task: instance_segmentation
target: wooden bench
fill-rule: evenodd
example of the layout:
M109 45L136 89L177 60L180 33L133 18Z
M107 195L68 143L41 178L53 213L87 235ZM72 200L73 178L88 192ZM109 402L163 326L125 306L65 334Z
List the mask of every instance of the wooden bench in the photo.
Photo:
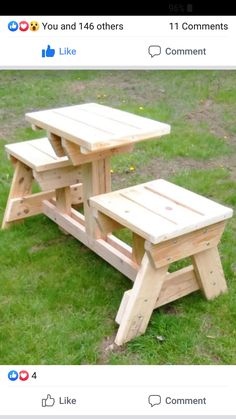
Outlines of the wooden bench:
M8 145L4 147L14 166L14 173L10 191L2 225L2 228L8 228L11 224L30 216L42 213L42 204L43 200L55 200L61 193L64 188L68 187L71 197L71 201L73 205L81 204L82 200L81 170L79 166L74 167L67 156L62 157L58 157L55 153L48 138L43 138L35 140L26 141ZM42 192L36 193L32 193L32 187L34 180L40 187Z
M232 216L232 210L215 202L169 182L161 179L90 198L90 205L93 209L95 218L100 231L101 238L105 240L111 232L125 227L133 232L132 260L139 265L133 288L125 292L116 318L119 328L115 342L120 345L145 332L149 320L154 309L197 290L201 289L207 299L212 299L225 292L227 287L217 247L224 229L227 219ZM190 256L192 260L192 265L172 273L168 273L169 264Z

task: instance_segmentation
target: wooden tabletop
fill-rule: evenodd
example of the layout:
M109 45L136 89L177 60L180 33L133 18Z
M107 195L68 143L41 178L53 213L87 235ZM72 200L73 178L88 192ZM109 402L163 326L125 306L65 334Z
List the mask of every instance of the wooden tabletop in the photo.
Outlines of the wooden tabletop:
M55 134L76 144L88 151L97 151L116 147L148 139L160 137L170 133L170 125L106 106L94 103L52 109L29 113L26 114L26 120L30 121L32 125L46 130L51 133Z

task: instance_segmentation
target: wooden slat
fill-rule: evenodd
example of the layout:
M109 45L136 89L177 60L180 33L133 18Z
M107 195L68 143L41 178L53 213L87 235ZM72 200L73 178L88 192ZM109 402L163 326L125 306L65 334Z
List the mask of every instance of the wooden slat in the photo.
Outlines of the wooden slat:
M142 207L177 225L185 226L186 224L193 223L201 222L203 215L189 209L176 204L172 201L163 197L148 189L144 186L140 185L141 186L136 186L126 191L121 193L122 196L138 204Z
M196 273L199 284L205 296L208 300L212 299L223 293L227 292L227 286L219 254L217 247L208 250L200 253L195 254L192 258L193 264L195 268Z
M145 243L145 247L157 268L163 266L167 263L172 263L176 261L214 247L218 244L225 227L225 222L221 222L216 224L208 226L208 227L191 232L174 239L168 240L156 245L153 245L147 242Z
M145 139L158 137L170 133L170 126L166 124L125 112L94 104L89 104L85 105L81 105L36 112L26 114L26 119L32 123L58 136L74 142L88 150L92 151L113 148L118 146L143 140Z
M134 146L133 144L130 144L116 148L105 150L98 152L90 152L86 154L82 154L80 148L80 146L70 141L63 139L62 142L62 146L63 146L66 153L69 157L73 165L78 165L87 163L104 158L114 156L118 154L131 152L133 150Z
M172 183L166 181L162 179L158 179L160 180L153 181L146 184L146 188L150 190L154 191L161 196L170 199L174 203L178 204L184 208L187 208L191 211L207 216L210 221L211 217L217 223L217 217L220 217L218 221L232 216L232 210L226 207L200 195Z
M58 157L62 157L66 155L65 152L64 148L62 146L62 141L61 137L54 134L50 132L48 132L48 138L55 153Z
M88 112L93 115L101 116L111 121L118 122L131 127L138 128L143 130L147 130L151 128L159 129L159 130L163 129L168 130L168 134L170 131L170 126L164 123L157 121L125 111L124 111L103 105L98 104L94 103L79 105L84 110Z
M164 219L156 214L129 200L122 196L119 191L109 194L99 195L90 199L91 206L95 207L100 211L137 234L153 243L164 238L173 233L178 227L174 225L175 230L173 228L173 223Z
M67 166L69 167L64 167L46 171L42 172L38 172L34 171L34 176L40 186L42 190L48 190L61 188L75 184L80 183L82 177L80 165L76 167L72 166Z
M67 139L85 147L92 150L93 144L100 143L106 145L106 141L108 141L111 139L112 135L104 129L105 130L90 127L80 122L71 119L61 114L56 113L56 110L50 110L46 111L42 111L36 112L30 114L26 114L26 119L39 125L44 129L57 135L60 137Z
M228 218L232 216L232 210L215 202L193 193L163 180L157 180L149 183L127 188L104 195L97 196L91 198L91 205L142 237L155 244L180 236Z
M115 136L117 135L122 136L127 135L131 135L135 133L139 133L142 128L141 123L137 126L129 124L116 120L107 118L106 114L102 115L99 115L94 112L88 111L77 106L72 108L64 108L54 111L59 115L66 116L70 119L80 122L90 127L98 129Z
M199 290L199 286L196 278L193 266L191 266L184 268L172 273L168 273L165 278L158 298L157 298L154 309L167 304L198 290ZM128 303L130 296L132 290L129 290L124 293L116 318L116 323L120 324Z
M14 157L36 171L41 172L41 171L50 170L71 165L69 161L68 157L58 158L55 154L47 138L41 138L43 139L22 142L6 145L5 148L9 155Z

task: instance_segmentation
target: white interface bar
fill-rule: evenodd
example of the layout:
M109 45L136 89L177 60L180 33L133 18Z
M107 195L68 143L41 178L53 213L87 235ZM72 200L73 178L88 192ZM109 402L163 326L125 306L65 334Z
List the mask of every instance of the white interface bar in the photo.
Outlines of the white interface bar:
M236 68L236 55L234 49L236 34L236 16L110 16L2 16L0 34L1 50L0 69L21 68L37 69L46 68L76 68L81 69L118 68L156 69L173 68L232 68Z
M220 415L235 415L236 409L235 395L236 391L235 375L236 371L236 366L20 366L2 366L0 374L0 391L1 397L0 416L7 415L102 415L146 415L150 416L169 415L174 415L182 417L193 417L190 415L215 415L216 419Z

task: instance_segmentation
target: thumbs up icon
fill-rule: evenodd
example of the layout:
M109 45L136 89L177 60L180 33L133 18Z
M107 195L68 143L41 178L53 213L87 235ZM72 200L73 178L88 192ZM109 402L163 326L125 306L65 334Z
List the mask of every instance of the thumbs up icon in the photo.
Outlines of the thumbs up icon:
M19 25L18 24L16 21L10 21L8 24L8 28L11 32L15 32L18 28Z
M43 58L48 57L54 57L55 53L55 49L51 48L50 45L48 45L46 50L44 49L42 49L42 56Z
M42 407L53 407L55 403L55 400L49 393L45 399L42 399Z

